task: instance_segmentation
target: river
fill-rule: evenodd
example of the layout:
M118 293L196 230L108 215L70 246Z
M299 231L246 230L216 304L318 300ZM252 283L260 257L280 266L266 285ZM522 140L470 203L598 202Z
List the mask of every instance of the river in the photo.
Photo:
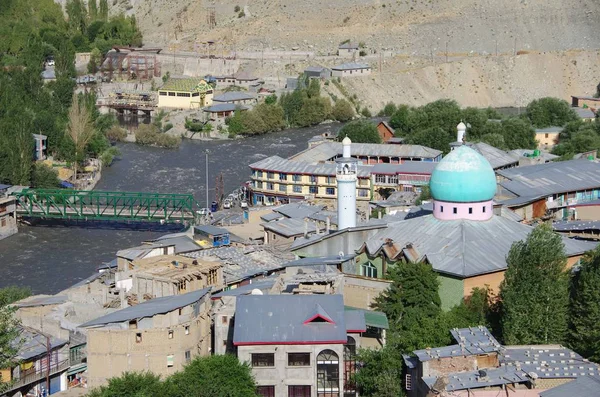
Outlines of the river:
M165 149L127 144L119 144L121 154L112 166L105 169L96 189L110 191L131 191L173 193L192 193L200 203L205 203L205 149L209 150L209 190L209 199L213 201L215 179L219 173L223 172L225 192L230 192L249 179L249 164L272 155L287 157L307 147L307 142L311 137L328 131L335 132L340 128L341 124L328 124L306 129L292 129L276 133L230 141L196 141L184 140L178 149ZM51 224L53 225L20 226L18 234L0 241L0 263L2 267L1 287L12 285L28 286L36 293L52 294L60 291L91 275L100 264L114 259L117 250L138 245L145 240L164 234L167 230L147 229L115 228L108 225L92 227L73 224Z

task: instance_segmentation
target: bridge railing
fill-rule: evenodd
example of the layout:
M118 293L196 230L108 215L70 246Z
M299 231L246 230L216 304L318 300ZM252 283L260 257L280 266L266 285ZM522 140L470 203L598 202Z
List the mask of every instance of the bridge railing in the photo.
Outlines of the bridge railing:
M27 189L15 194L17 205L17 213L31 217L92 220L120 220L143 221L178 222L190 221L195 223L199 206L191 194L128 192L91 191L63 189Z

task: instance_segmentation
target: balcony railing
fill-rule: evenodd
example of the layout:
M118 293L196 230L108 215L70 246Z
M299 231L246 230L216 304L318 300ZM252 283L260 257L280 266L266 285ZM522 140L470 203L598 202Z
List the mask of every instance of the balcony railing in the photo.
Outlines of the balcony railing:
M48 368L43 366L40 370L30 373L22 375L21 377L12 381L10 388L10 390L18 389L26 385L34 383L40 381L48 376ZM69 360L65 360L57 363L51 363L49 370L49 377L68 369L70 364Z

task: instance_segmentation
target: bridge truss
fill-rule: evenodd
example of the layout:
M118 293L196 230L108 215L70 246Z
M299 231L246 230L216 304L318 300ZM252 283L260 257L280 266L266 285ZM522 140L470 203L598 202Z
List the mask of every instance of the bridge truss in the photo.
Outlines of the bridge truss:
M197 209L198 205L192 194L171 194L128 192L88 191L64 189L26 189L15 194L17 205L17 213L22 216L53 219L86 220L121 221L157 222L166 223L181 223L186 222L195 224L198 219Z

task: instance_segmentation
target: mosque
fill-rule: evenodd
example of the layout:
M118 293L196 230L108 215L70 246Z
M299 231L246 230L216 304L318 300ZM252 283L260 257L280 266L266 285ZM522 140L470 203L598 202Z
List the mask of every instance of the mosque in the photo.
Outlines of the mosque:
M433 171L430 182L430 189L433 200L433 213L406 220L394 221L375 227L356 225L355 207L351 203L355 189L347 170L352 171L356 163L350 156L351 144L349 138L344 141L345 156L338 161L338 185L343 184L349 185L348 189L338 189L338 215L340 224L348 225L331 235L321 236L306 242L298 241L291 247L298 256L316 256L338 251L334 247L344 247L347 253L355 253L354 269L344 268L344 272L374 278L383 278L389 268L399 261L418 262L423 261L429 263L438 274L442 304L446 310L457 304L475 288L488 286L493 292L497 292L507 267L506 258L513 243L527 238L533 227L493 213L493 199L496 192L496 178L492 166L484 157L463 142L465 128L462 122L458 127L458 136L452 150ZM583 254L595 247L594 243L563 237L569 268L578 263Z

